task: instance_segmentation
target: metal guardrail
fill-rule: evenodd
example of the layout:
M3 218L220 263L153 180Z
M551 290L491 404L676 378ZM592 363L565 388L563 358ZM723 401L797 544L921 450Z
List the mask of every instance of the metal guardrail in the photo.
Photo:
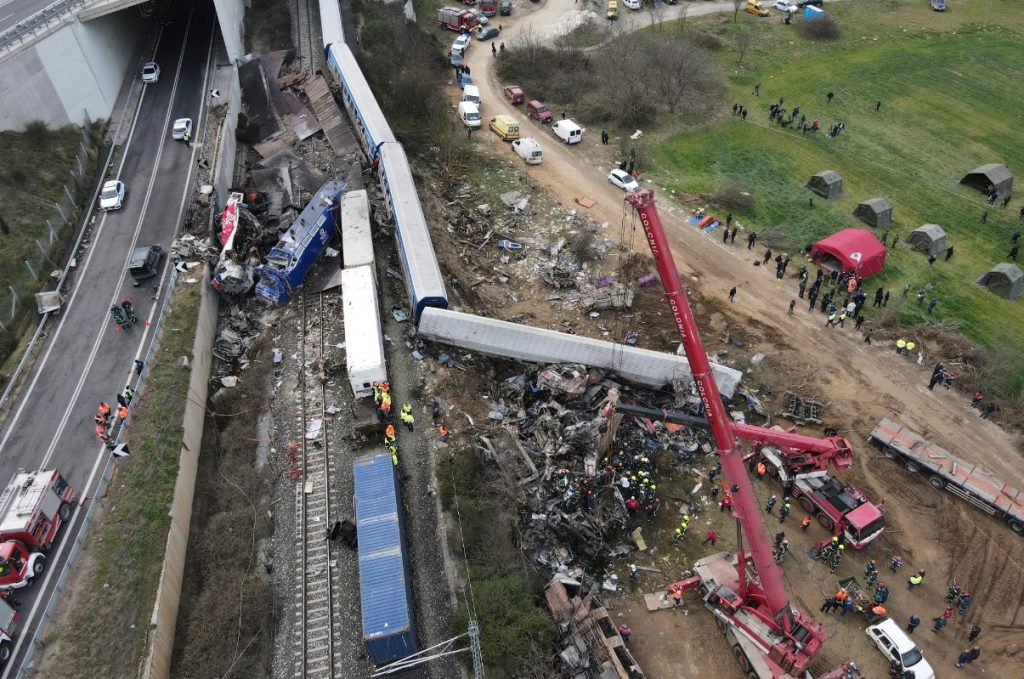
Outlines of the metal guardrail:
M32 660L41 643L44 631L55 615L54 610L64 591L82 546L88 537L94 511L99 505L98 499L105 494L116 460L110 453L94 493L89 500L84 519L58 578L49 594L49 599L23 655L16 679L24 679L32 671ZM147 352L141 359L145 364L133 387L136 396L129 405L129 419L134 412L135 406L144 398L143 389L145 385L149 366L159 346L162 326L171 309L171 302L179 274L178 270L172 267L160 310L152 324L153 339ZM126 420L118 425L117 434L112 439L112 445L123 443L127 431Z
M59 0L32 15L0 34L0 52L16 44L24 42L25 38L34 36L40 28L49 28L55 19L63 20L64 16L70 13L75 9L82 7L86 4L86 0Z

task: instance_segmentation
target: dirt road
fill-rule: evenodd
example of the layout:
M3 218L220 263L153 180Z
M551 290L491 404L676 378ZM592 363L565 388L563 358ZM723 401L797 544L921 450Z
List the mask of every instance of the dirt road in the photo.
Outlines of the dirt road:
M865 553L857 554L837 575L858 574L868 557L884 563L894 553L901 553L913 568L928 568L929 577L918 598L894 601L890 612L899 622L914 612L926 620L938 613L947 582L954 579L974 589L976 607L943 639L927 633L917 640L934 666L944 667L965 641L964 628L976 623L986 629L986 662L963 672L1016 672L1010 664L1024 639L1019 619L1024 613L1024 545L1007 528L878 456L866 443L866 435L884 415L907 424L967 460L987 468L1008 483L1024 487L1024 470L1014 437L992 423L981 420L962 395L952 391L926 389L932 362L926 354L920 364L896 355L891 343L865 344L854 328L825 328L822 314L810 312L799 298L795 315L787 315L789 301L798 297L793 278L777 289L770 271L752 265L765 248L747 250L743 233L739 245L724 245L718 232L710 236L685 223L688 209L644 179L640 186L657 191L659 210L685 283L704 299L707 337L743 334L748 352L768 355L759 370L776 383L778 391L801 381L832 402L827 421L852 440L858 452L856 466L844 475L877 501L886 499L888 534ZM490 46L476 41L467 58L482 95L484 121L499 113L512 114L522 122L522 135L537 138L544 150L544 164L525 168L528 175L561 203L607 225L607 236L617 242L621 229L633 227L633 216L623 210L622 192L608 184L606 174L617 162L618 140L601 147L598 129L585 130L583 143L567 147L544 126L527 119L521 107L509 106L494 75ZM644 621L641 604L630 618L634 629L647 628L653 635L638 647L638 658L654 677L690 672L698 664L705 675L729 676L722 663L704 653L704 662L688 654L683 668L679 650L664 644L676 624L692 630L700 615L672 622L669 618ZM578 22L577 5L566 0L549 0L541 6L529 5L515 17L502 17L503 32L498 41L510 46L526 31L545 37L567 31ZM825 572L809 579L786 571L792 595L813 611L831 579ZM855 641L858 653L869 654L862 632L843 632L830 645L838 659ZM487 131L475 133L476 142L521 163L509 146ZM729 2L690 4L689 15L732 10ZM624 30L649 24L649 15L622 10ZM574 203L581 196L598 201L589 211ZM732 285L739 288L735 303L729 304L727 294ZM648 254L640 234L633 241L640 252ZM655 337L654 329L641 328L641 336ZM659 322L672 328L666 314ZM679 8L667 7L666 18ZM763 91L770 97L787 93Z

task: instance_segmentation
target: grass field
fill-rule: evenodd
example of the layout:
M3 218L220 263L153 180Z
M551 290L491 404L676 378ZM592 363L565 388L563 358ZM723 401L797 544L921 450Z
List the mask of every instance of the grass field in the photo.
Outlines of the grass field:
M1019 393L1024 383L1024 298L1011 303L984 290L973 281L1008 253L1011 234L1024 226L1016 217L1023 201L1015 195L1008 209L986 206L983 194L957 184L965 172L985 162L1003 162L1013 171L1024 172L1024 139L1017 129L1024 104L1024 47L1024 4L999 0L952 2L947 13L931 12L926 1L861 0L826 5L842 29L842 37L832 42L811 42L780 22L778 12L766 20L743 14L735 25L730 15L687 21L721 36L727 45L716 57L729 73L722 118L705 128L675 135L655 148L654 176L667 189L703 194L732 179L754 193L754 209L735 218L791 252L840 228L859 224L849 215L861 199L886 197L894 207L895 231L903 237L919 225L936 222L945 229L956 254L929 267L925 257L902 244L891 250L885 271L866 285L871 294L880 284L897 297L907 283L914 293L927 284L938 303L933 317L912 302L899 306L900 321L908 325L926 320L957 324L966 336L985 347L1004 368L993 377L1006 393ZM819 118L825 131L839 119L847 129L835 139L768 125L767 107L782 98L787 111L798 105L808 119ZM843 175L845 196L830 203L816 197L812 208L804 183L812 173L829 168ZM737 31L753 34L752 44L738 69L732 35ZM745 105L750 112L745 122L728 114L733 102ZM753 84L760 83L760 98L752 95ZM828 91L836 98L826 105ZM987 209L988 223L979 222Z

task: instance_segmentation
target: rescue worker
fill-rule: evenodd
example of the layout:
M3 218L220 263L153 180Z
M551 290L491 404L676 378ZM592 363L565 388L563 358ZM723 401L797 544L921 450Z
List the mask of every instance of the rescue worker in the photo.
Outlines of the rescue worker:
M438 432L441 442L447 443L449 439L450 433L447 427L443 423L438 426Z
M953 584L949 586L945 600L948 602L953 602L960 596L961 590L957 584L953 583Z
M378 411L377 411L379 419L383 422L390 419L392 401L388 392L382 390L381 395L381 400L378 406Z
M906 351L907 342L901 338L897 340L896 345L897 348L896 353L901 356Z
M375 381L371 384L373 398L374 400L374 404L379 406L381 400L380 393L381 395L380 384Z
M874 560L869 560L865 565L865 577L868 577L872 572L876 571L876 565Z
M900 556L894 555L891 560L889 566L893 573L896 573L897 570L903 567L903 561Z
M811 520L810 517L806 516L801 520L801 530L805 533L811 524Z
M913 634L914 630L918 627L921 621L917 615L911 615L908 621L907 628L908 634Z
M871 615L869 618L869 623L873 624L880 621L886 617L887 611L885 607L881 604L877 604L871 608Z
M104 419L109 419L111 413L111 409L110 405L105 402L101 402L99 405L98 412L99 415L103 416Z
M958 605L958 612L962 615L966 613L972 601L972 596L970 592L964 592L960 597Z
M925 571L920 569L917 574L911 575L908 581L908 589L912 590L923 582Z
M767 471L766 465L762 462L758 462L756 467L757 479L759 480L763 480L765 475Z
M840 587L836 593L835 598L839 603L843 603L849 596L848 590L844 587Z
M124 391L122 395L126 404L126 405L130 405L134 395L134 391L130 385L126 385Z
M780 508L779 521L781 523L783 523L790 513L791 508L791 504L787 502Z
M410 432L414 431L414 417L412 413L412 406L409 404L404 404L400 413L400 418L403 424L407 427Z
M396 441L396 432L395 428L393 424L389 423L385 429L384 442L386 447L392 445L390 444Z
M766 512L771 513L773 512L773 508L777 502L777 498L774 494L769 497L765 506Z
M96 434L99 440L104 443L109 443L110 439L106 432L105 427L97 425L95 429L96 430Z
M129 410L127 406L119 406L117 413L118 420L123 422L127 417L129 413Z
M875 588L873 596L873 600L877 603L884 603L887 601L889 594L889 590L884 583L879 583Z
M107 419L98 412L94 417L94 421L98 427L99 426L105 427L107 423Z

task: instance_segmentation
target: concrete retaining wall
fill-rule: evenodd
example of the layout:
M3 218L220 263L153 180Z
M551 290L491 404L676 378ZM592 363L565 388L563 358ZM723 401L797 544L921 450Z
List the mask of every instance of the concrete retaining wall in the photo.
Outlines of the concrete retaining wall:
M212 363L212 348L217 326L219 295L205 283L211 275L207 269L201 279L202 297L196 325L196 333L191 360L192 364L189 386L189 396L183 418L183 432L178 471L170 513L171 520L167 540L164 562L151 621L148 652L141 676L145 679L164 679L169 677L185 561L188 544L194 491L206 413L205 408Z

